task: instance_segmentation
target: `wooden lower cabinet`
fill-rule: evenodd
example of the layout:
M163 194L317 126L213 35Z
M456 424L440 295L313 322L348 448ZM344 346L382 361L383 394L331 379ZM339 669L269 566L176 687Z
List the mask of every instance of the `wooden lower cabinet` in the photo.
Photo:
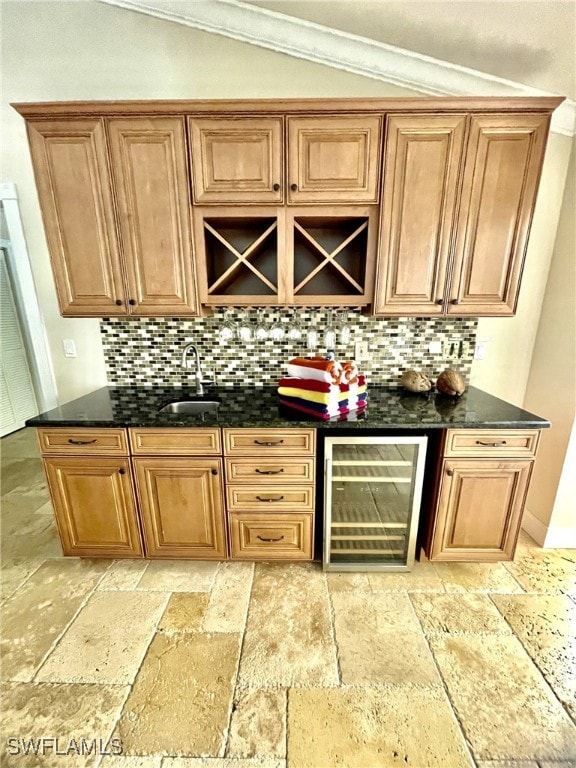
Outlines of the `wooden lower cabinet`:
M88 557L143 557L143 549L134 495L129 458L107 458L95 456L44 458L44 466L51 494L64 555Z
M220 458L150 458L133 458L139 504L147 557L159 558L225 559L227 555L223 499L222 462Z
M300 560L312 560L312 550L313 532L312 528L313 514L232 513L229 515L230 525L231 556L236 559L261 560L273 559Z
M448 459L443 461L436 517L429 552L430 559L440 561L488 561L509 560L513 558L530 477L533 464L533 460L494 460L470 458L458 460Z

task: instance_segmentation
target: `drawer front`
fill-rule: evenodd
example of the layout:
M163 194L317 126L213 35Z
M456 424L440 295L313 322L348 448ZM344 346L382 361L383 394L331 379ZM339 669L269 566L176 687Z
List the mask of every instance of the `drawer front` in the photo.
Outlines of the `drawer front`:
M266 514L270 512L285 512L314 511L314 485L296 487L276 484L263 487L259 485L246 486L236 485L227 485L226 490L228 511L257 511Z
M259 483L268 485L282 483L314 483L314 474L315 460L311 458L297 458L279 459L264 457L259 459L253 458L226 458L226 477L228 483Z
M70 428L38 428L38 437L41 453L45 455L79 454L86 455L100 455L113 456L120 455L125 456L129 454L126 430L119 428Z
M487 458L498 457L512 457L516 458L533 457L536 453L540 431L536 430L448 430L444 454L448 457L466 457L483 456Z
M224 449L226 455L263 456L271 455L278 456L315 455L315 429L306 430L296 429L291 430L253 429L224 429Z
M233 558L255 560L279 559L296 560L311 560L313 555L313 516L308 514L272 515L250 514L235 514L230 516L231 554Z
M220 430L216 428L176 428L172 429L162 428L131 428L130 433L130 444L133 455L221 455L221 443Z

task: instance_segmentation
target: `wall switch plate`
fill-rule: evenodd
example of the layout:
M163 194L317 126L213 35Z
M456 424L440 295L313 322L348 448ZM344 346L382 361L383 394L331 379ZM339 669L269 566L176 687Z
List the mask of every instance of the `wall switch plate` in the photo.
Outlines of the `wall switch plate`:
M484 360L486 356L486 342L477 342L475 346L474 355L474 359L480 360Z
M361 361L365 361L369 360L368 342L360 341L355 343L355 358L357 362Z
M65 357L70 358L77 358L77 353L74 339L63 339L63 345Z
M429 352L432 354L442 354L443 350L443 346L441 341L431 341L428 346Z

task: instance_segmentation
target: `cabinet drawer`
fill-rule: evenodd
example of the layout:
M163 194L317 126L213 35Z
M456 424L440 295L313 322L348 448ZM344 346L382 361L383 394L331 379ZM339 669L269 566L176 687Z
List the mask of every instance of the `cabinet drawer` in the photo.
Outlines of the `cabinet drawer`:
M219 455L221 451L220 429L216 428L177 428L173 429L159 428L131 428L130 433L130 444L133 455Z
M530 457L535 455L539 437L539 430L448 430L444 455L448 457L466 457L483 456L487 458L498 457Z
M228 483L253 483L257 482L265 485L281 483L314 483L314 472L315 460L311 458L293 458L283 459L263 457L261 458L226 458L226 477Z
M281 512L314 511L314 485L296 487L276 484L264 487L257 485L248 486L228 485L226 489L228 511L258 511L265 514L271 511Z
M260 559L264 560L269 559L307 560L312 559L313 517L309 514L270 515L254 514L235 514L230 516L231 554L233 558Z
M269 455L281 456L300 455L314 455L315 449L315 430L290 429L286 430L260 429L247 429L224 429L224 449L226 455L264 456Z
M38 428L38 437L41 453L45 455L79 454L88 455L86 454L113 456L118 455L129 455L126 430L119 428Z

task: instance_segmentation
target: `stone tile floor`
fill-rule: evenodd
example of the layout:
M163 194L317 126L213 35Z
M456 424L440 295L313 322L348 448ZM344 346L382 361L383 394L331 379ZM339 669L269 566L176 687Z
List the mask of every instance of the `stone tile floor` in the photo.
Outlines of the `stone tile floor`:
M456 768L543 768L576 766L576 550L542 550L523 535L514 564L417 564L411 574L323 574L318 564L276 564L78 560L62 558L33 430L22 430L2 440L2 732L0 764L4 766L108 766L120 768L370 768L385 766ZM21 739L58 738L59 756L45 740L43 756L23 755ZM121 739L123 756L94 754L117 750Z

